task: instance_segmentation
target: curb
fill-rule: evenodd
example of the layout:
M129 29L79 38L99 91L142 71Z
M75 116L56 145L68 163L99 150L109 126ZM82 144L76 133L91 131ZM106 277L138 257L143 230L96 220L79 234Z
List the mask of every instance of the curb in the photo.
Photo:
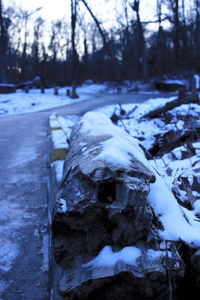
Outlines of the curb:
M62 117L58 114L55 113L49 116L49 125L47 141L47 162L49 170L48 189L48 208L49 230L49 280L50 300L62 300L63 298L57 292L58 278L60 278L61 269L56 263L54 259L52 243L52 229L51 231L53 212L54 214L54 208L56 204L56 199L62 178L63 174L63 169L65 158L68 152L69 146L69 138L73 127L80 118L74 115L70 115L66 118Z

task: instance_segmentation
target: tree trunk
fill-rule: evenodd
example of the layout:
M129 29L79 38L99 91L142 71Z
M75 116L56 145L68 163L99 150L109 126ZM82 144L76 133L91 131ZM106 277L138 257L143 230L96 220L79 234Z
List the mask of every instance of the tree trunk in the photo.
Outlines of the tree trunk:
M162 52L162 43L163 37L162 20L162 2L161 0L157 0L157 12L159 27L158 27L156 51L156 73L159 75L163 74L162 73L162 59L163 61Z
M173 101L169 102L165 105L162 107L155 109L155 110L148 113L143 116L142 118L149 118L151 119L159 117L163 114L174 108L179 106L183 104L196 103L200 104L199 103L200 101L198 96L196 95L191 95L189 96L185 96L185 97L181 99L179 98Z
M197 61L199 59L200 43L200 10L199 12L200 8L200 1L198 0L196 0L195 3L196 16L195 23L194 41L194 56Z
M118 80L120 79L119 72L120 71L117 65L117 61L113 55L108 43L105 32L103 30L101 27L100 23L93 13L92 11L85 0L79 0L82 1L88 11L93 19L96 25L103 40L103 44L105 48L107 53L110 58L112 64L113 70L114 68L114 73L116 77L116 80Z
M4 82L6 78L5 69L5 59L6 53L5 36L5 31L3 19L2 2L2 0L0 0L0 28L1 32L0 43L0 81L3 82Z
M24 17L24 42L23 46L22 61L22 73L21 71L22 80L25 80L26 78L26 73L27 57L27 38L28 34L27 30L28 14L29 13L25 12Z
M174 23L175 31L174 40L174 44L175 58L177 63L179 64L180 60L180 29L179 12L179 0L175 0L174 15Z
M77 14L77 0L71 0L71 26L72 32L71 36L72 48L72 71L71 69L72 82L76 81L77 79L77 55L75 41L76 26Z
M147 54L145 41L143 27L140 19L139 8L140 0L135 0L134 3L135 4L130 4L131 8L136 12L137 20L138 39L138 45L135 46L138 47L139 47L140 54L138 58L140 62L141 59L142 65L142 76L145 82L148 78L147 63Z
M181 38L182 42L181 53L182 60L183 62L187 62L188 50L189 52L188 46L187 29L185 13L185 0L182 0L182 16L183 24L181 30Z
M168 132L164 134L157 135L155 143L153 145L148 151L153 157L159 158L163 157L164 154L169 153L175 149L175 148L183 146L185 144L191 144L191 143L199 140L200 136L200 126L198 123L194 124L193 122L193 126L184 130L179 130L175 131L171 130ZM192 150L189 153L189 149L188 151L185 155L185 159L193 155Z

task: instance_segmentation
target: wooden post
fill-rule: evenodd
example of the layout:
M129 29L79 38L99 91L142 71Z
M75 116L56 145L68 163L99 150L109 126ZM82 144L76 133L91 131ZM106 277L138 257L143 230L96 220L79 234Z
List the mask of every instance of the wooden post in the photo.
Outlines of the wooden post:
M194 77L195 82L195 86L196 90L199 90L200 88L200 78L198 74L195 74Z
M54 95L58 96L59 95L58 91L58 87L55 87L54 90Z
M186 93L185 88L182 88L179 90L178 97L179 102L182 102L184 100L185 94Z
M122 90L122 88L121 87L117 87L117 94L121 94Z
M69 98L70 94L70 89L67 89L66 92L66 96L68 96Z
M191 91L193 95L196 95L196 81L194 77L193 78L191 82Z
M71 98L76 99L74 98L78 98L78 96L76 92L76 81L74 80L72 84L72 89Z

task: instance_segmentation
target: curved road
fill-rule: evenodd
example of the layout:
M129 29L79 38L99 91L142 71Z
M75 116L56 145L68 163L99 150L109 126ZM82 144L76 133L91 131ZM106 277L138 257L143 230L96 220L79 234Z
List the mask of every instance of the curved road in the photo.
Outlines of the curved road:
M68 106L30 114L26 114L6 116L0 118L0 187L0 300L40 300L49 299L48 292L48 235L47 188L48 174L46 154L46 140L48 124L48 117L50 113L57 112L61 114L81 114L101 106L117 103L140 103L150 98L163 97L163 94L158 95L137 94L133 95L97 95L92 99L78 102ZM165 94L165 98L170 96Z

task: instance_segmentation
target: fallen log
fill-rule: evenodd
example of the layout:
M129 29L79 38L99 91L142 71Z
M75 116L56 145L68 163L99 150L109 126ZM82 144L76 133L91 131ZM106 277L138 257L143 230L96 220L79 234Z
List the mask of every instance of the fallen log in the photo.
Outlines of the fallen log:
M57 280L58 292L65 299L127 299L167 299L175 287L177 278L182 277L184 272L184 267L181 259L177 254L175 245L170 250L166 244L163 248L160 232L164 228L154 212L148 199L150 183L155 181L155 175L139 160L138 152L143 155L142 150L136 146L136 142L119 128L113 125L109 119L103 114L87 113L73 130L71 137L69 151L65 160L63 179L57 198L52 225L54 256L59 269ZM171 278L167 278L166 273Z
M172 101L167 103L163 106L156 109L148 113L141 117L142 118L149 118L151 119L159 117L167 112L172 109L181 105L186 104L195 103L200 104L200 102L199 98L197 94L194 94L190 95L186 95L184 96L182 95L178 98Z
M113 252L107 245L101 252L97 258L87 264L79 266L75 266L69 269L63 271L63 275L58 286L59 293L67 300L81 300L85 299L90 300L101 300L103 299L108 300L147 299L174 299L169 296L173 291L174 283L171 283L171 292L170 294L168 284L166 284L167 276L172 276L169 280L174 280L174 276L175 274L180 276L181 273L178 264L178 257L174 256L173 260L167 255L171 255L171 251L147 251L142 254L138 248L134 247L125 247L121 252ZM130 257L112 263L112 257L114 260L117 255L121 256L122 251L126 255ZM99 258L104 253L108 255L107 259L111 260L106 263L104 262L100 263ZM170 265L173 261L173 271Z
M153 157L161 157L165 154L170 152L176 148L181 146L186 145L187 150L184 157L185 158L189 157L195 154L193 149L190 146L191 143L196 141L200 139L200 125L199 123L194 121L193 123L193 127L185 128L185 130L171 130L163 134L160 134L156 136L156 140L152 147L148 150Z
M14 93L16 92L16 88L15 85L11 84L5 84L1 83L0 86L0 94L5 94Z
M183 89L183 88L186 89L186 85L181 81L177 80L167 80L163 81L159 81L155 82L155 86L158 90L166 92L171 92L179 90L177 91L179 91Z

